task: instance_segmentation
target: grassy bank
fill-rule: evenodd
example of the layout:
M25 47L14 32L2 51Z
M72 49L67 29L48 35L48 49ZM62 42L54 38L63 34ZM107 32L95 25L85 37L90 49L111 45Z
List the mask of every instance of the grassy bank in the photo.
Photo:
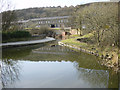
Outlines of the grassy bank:
M95 44L89 43L90 38L94 38L93 35L94 37L93 33L88 33L90 34L87 34L83 36L76 35L72 35L68 38L70 39L62 40L61 42L67 45L70 45L71 48L71 46L73 47L77 47L78 49L80 48L81 50L86 52L100 57L101 59L101 64L107 66L109 68L114 68L115 71L119 70L118 69L118 48L114 46L115 47L111 46L98 46L98 45L94 43ZM77 39L86 39L87 37L87 41L83 40L85 41L80 41ZM119 56L120 58L120 55Z

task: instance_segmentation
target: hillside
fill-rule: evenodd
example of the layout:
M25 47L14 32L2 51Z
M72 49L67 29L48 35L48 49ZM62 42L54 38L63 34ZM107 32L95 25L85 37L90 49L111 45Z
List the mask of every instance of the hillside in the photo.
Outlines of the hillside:
M56 16L54 17L59 16L68 16L73 15L77 8L81 8L87 6L88 6L92 3L88 3L86 4L74 6L72 6L66 7L68 6L60 7L62 6L52 7L41 7L31 8L19 10L16 10L17 18L18 16L19 20L24 19L24 20L36 18L48 17L52 17Z
M19 19L19 20L22 19L26 20L27 19L39 18L43 17L47 17L62 16L67 16L72 14L74 10L74 6L68 7L63 7L57 6L59 7L47 7L35 8L31 8L19 10L16 10L17 16Z

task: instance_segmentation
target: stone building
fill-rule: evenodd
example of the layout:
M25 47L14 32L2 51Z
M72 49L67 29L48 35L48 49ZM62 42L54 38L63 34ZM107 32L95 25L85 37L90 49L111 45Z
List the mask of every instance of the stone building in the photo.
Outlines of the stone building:
M19 25L20 25L25 28L38 28L42 26L47 26L52 28L57 27L68 27L69 25L68 24L69 20L69 16L59 16L57 17L51 17L37 18L33 19L25 20L18 21Z

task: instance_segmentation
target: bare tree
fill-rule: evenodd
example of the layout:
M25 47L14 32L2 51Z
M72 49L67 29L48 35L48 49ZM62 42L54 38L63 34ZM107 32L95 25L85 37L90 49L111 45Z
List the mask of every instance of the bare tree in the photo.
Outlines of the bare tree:
M1 7L0 8L0 14L2 14L2 21L1 19L2 23L2 30L9 30L10 27L13 29L15 25L14 26L15 22L16 18L17 19L15 11L11 9L14 9L14 7L11 2L10 0L0 0Z
M17 19L15 11L4 11L6 12L2 12L2 29L5 30L5 31L10 29L10 28L14 29L14 26L17 24L15 22Z
M96 34L95 32L95 37L97 40L98 46L99 44L104 42L105 44L107 41L107 44L111 44L112 43L117 44L118 34L118 7L117 3L101 3L101 5L98 4L97 6L94 4L89 7L89 10L87 10L87 14L89 15L86 15L90 17L86 18L89 23L88 22L88 26L90 23L90 27L92 27L91 29L95 30Z
M118 34L118 6L117 4L119 3L107 3L103 2L105 3L95 3L88 5L90 6L86 6L82 9L79 9L76 14L77 24L75 25L80 26L78 27L82 29L82 25L85 25L85 29L90 31L93 32L94 30L94 37L97 42L98 46L99 45L103 43L106 44L104 43L108 44L108 43L110 44L115 43L113 44L117 44Z
M82 33L81 35L82 26L82 22L83 16L82 17L83 13L82 15L82 10L83 9L79 8L79 6L76 6L75 10L74 11L74 12L70 18L70 21L69 19L71 27L76 29L77 31L77 35L79 31L81 37Z
M4 11L6 11L11 10L15 8L13 4L12 5L11 0L0 0L0 13Z

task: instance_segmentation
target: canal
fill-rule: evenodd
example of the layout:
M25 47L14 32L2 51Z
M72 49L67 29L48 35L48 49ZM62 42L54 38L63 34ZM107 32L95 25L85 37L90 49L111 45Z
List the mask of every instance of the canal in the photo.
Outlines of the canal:
M33 45L18 47L4 48L2 51L2 84L4 88L118 88L118 74L117 74L111 70L109 70L105 67L100 65L99 62L98 58L94 56L78 51L74 51L66 47L62 47L58 45L57 46L57 41L52 41L54 42L45 43L41 44ZM56 46L52 45L56 43Z

